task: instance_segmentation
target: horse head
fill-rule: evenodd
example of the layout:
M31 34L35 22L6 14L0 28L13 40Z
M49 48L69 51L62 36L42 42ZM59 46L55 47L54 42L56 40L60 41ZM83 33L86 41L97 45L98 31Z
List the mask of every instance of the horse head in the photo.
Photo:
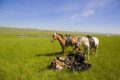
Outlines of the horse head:
M52 39L51 42L55 42L53 41L57 40L57 33L55 33L52 35Z

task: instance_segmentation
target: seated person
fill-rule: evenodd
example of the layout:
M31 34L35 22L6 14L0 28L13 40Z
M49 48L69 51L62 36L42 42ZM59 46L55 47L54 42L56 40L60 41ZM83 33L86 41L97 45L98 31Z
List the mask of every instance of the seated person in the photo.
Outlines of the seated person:
M70 68L73 64L74 62L74 53L71 51L69 51L69 53L66 58L66 62L65 60L66 66L67 64Z
M79 47L76 52L74 65L73 69L77 71L85 70L91 68L91 64L83 62L85 61L85 59L82 51Z
M85 60L84 55L83 57L82 51L79 47L76 52L75 58L75 62L79 64L84 62Z

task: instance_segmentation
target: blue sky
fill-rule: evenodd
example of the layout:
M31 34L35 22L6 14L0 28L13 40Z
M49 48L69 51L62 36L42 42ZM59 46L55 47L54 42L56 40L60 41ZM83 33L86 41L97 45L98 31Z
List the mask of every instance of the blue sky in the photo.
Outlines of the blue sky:
M55 30L72 31L88 32L107 33L111 33L120 34L120 0L0 0L0 25L3 26L11 27L26 28L35 28L51 30Z

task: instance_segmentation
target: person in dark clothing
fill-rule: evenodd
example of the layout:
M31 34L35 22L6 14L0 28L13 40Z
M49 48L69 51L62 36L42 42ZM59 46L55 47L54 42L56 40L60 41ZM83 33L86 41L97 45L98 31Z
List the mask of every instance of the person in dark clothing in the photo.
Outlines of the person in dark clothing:
M67 40L68 38L68 45L72 45L72 43L71 36L69 34Z
M85 59L82 53L82 51L79 47L77 51L76 50L75 62L77 63L81 63L85 61Z
M95 42L93 38L91 37L93 36L87 35L87 37L89 40L90 48L95 47Z
M66 45L66 46L71 45L72 45L71 36L66 34L65 35L66 43L65 41Z
M91 64L86 63L84 62L85 60L82 50L79 48L78 49L76 52L74 66L71 68L76 71L81 71L87 69L91 67Z

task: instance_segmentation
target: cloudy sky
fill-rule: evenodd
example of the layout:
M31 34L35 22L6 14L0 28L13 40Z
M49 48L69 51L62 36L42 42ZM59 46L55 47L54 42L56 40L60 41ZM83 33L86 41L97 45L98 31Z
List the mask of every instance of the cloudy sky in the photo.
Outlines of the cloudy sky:
M107 33L111 33L120 34L120 0L0 0L0 26L14 27L34 28L53 30L76 31L85 32L90 32Z

